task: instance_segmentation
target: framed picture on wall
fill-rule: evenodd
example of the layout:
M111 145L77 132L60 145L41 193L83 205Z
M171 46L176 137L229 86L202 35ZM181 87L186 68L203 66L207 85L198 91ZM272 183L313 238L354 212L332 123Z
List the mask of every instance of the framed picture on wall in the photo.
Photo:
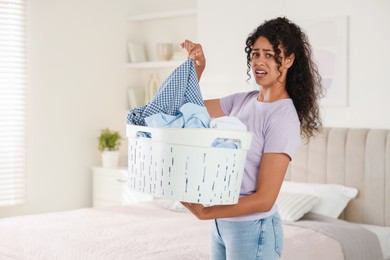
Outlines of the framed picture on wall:
M324 97L321 102L321 105L335 107L344 107L348 106L348 17L318 18L300 21L299 23L306 33L312 46L314 59L318 65L325 89Z

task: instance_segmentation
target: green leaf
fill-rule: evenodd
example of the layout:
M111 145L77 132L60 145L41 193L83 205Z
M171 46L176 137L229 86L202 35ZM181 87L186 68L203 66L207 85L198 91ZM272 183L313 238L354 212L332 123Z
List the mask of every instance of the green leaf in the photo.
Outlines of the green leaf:
M100 136L98 138L98 148L101 153L105 150L114 151L119 149L121 142L122 138L119 132L117 131L110 130L109 128L106 128L101 130Z

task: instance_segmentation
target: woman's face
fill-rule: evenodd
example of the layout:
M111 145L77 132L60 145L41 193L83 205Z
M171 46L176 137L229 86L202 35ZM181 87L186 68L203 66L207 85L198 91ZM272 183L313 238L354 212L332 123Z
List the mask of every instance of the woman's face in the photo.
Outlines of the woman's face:
M251 61L251 65L254 76L257 84L266 87L270 87L276 84L281 85L279 84L285 85L285 80L288 66L286 66L283 48L279 47L282 51L279 58L282 64L282 65L278 70L278 65L275 60L275 52L271 44L266 37L260 36L252 46Z

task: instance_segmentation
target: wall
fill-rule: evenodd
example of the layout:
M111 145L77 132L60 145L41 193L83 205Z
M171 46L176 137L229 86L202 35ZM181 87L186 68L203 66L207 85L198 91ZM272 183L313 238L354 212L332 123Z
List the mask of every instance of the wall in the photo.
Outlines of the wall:
M264 20L280 16L286 16L292 20L297 21L314 18L326 18L340 16L348 16L349 20L348 81L348 90L349 94L347 107L336 107L322 106L325 126L390 128L390 118L388 114L390 107L388 100L390 96L390 86L387 79L387 62L390 58L390 54L387 50L390 43L390 17L387 13L390 9L390 2L385 0L361 1L346 0L315 1L304 0L292 1L273 1L253 0L243 1L199 0L198 5L199 10L198 21L198 39L203 45L207 58L207 68L202 80L202 89L206 98L217 97L226 94L250 89L246 84L246 57L243 51L247 35Z
M41 0L30 0L28 4L29 15L28 20L28 69L29 73L28 98L27 153L27 201L25 205L9 208L0 208L0 217L4 216L72 209L91 205L91 166L100 165L100 155L97 149L97 138L101 128L108 127L118 130L124 135L124 125L127 107L126 92L127 84L125 80L126 69L125 16L122 0L97 0L93 1L63 0L59 1ZM122 147L123 158L126 146Z

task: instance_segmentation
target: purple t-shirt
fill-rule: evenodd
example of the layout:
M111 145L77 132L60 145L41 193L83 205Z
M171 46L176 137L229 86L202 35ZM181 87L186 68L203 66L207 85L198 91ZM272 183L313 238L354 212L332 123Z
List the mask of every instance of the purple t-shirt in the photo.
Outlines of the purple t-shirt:
M241 120L253 134L252 143L247 155L242 183L240 193L240 197L246 196L252 194L256 191L259 167L263 153L284 153L292 158L301 141L300 136L300 124L296 110L291 99L283 99L273 102L257 102L258 91L251 91L234 94L220 99L220 104L223 111L226 116L234 116ZM273 214L277 209L275 204L272 209L268 212L257 213L233 218L226 218L226 220L236 221L253 220L267 217Z

